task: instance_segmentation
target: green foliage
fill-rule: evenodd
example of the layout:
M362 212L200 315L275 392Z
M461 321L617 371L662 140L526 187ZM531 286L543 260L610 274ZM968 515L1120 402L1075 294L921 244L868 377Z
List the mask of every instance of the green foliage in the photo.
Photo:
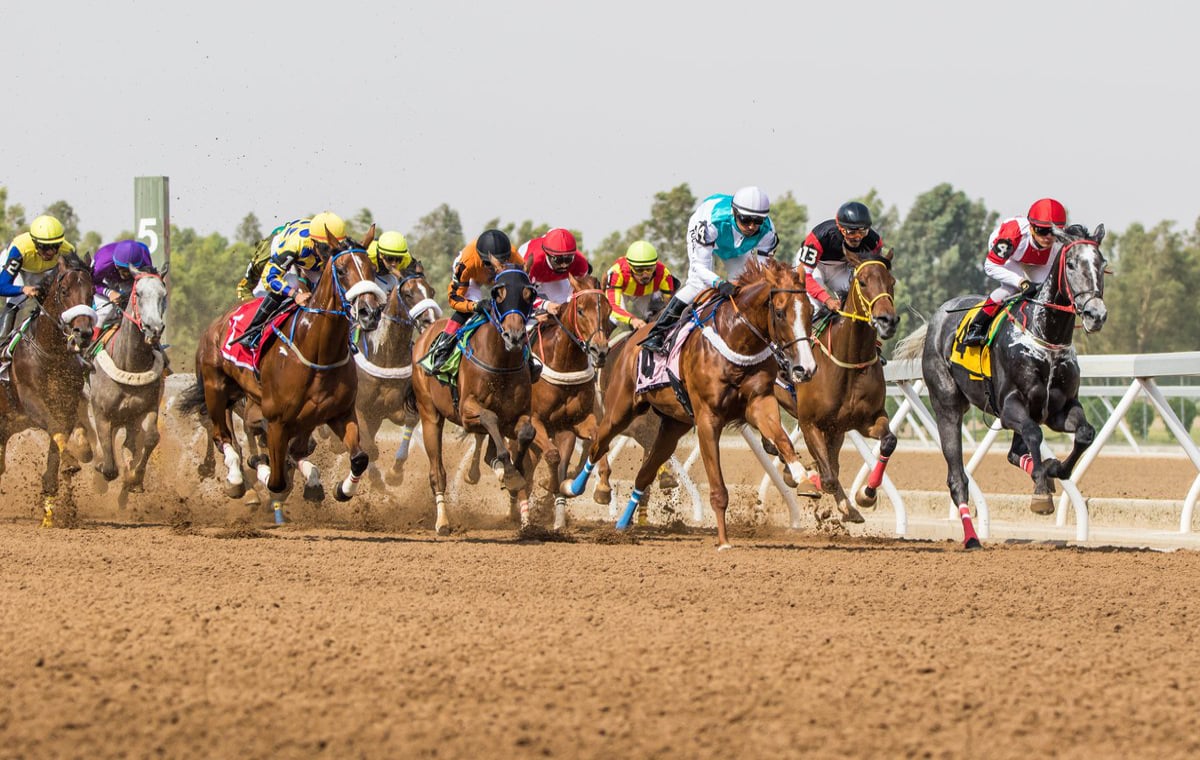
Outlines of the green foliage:
M243 219L239 225L235 234L235 238L236 242L247 244L252 246L264 237L260 221L254 212L250 212Z
M180 229L172 225L170 273L171 297L168 313L168 340L174 347L172 353L179 368L190 367L200 333L216 318L235 303L234 287L243 272L252 250L250 245L240 242L230 245L227 239L215 232L203 237L191 228Z
M453 260L465 244L462 225L459 213L447 204L443 203L420 219L407 237L413 258L422 262L429 282L433 284L441 301L445 304L446 288L450 280Z
M900 224L899 212L895 206L886 207L876 188L871 188L866 195L851 199L862 203L868 207L873 222L872 226L881 236L886 247L889 243L891 237L899 230Z
M1131 404L1125 415L1125 420L1133 432L1136 438L1140 440L1145 440L1156 415L1156 411L1151 404L1145 401L1137 400Z
M771 202L770 217L780 241L774 257L790 265L794 262L795 255L808 233L808 211L807 206L798 202L790 190Z
M353 217L345 220L346 224L346 232L347 236L356 241L361 241L370 228L375 222L374 216L369 209L364 207ZM382 234L383 230L377 228L375 234L376 237Z
M969 293L984 293L992 288L982 270L988 236L997 221L997 215L987 210L982 201L972 201L963 193L944 183L919 196L894 238L897 306L903 314L907 305L927 317L944 302L952 297Z
M0 244L6 244L18 235L28 224L23 206L19 204L8 205L8 191L6 187L0 187Z

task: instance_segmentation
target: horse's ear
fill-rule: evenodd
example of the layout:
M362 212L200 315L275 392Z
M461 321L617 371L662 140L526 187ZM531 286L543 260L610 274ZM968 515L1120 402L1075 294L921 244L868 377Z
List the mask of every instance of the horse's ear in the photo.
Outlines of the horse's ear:
M80 260L82 264L86 267L90 269L92 266L93 261L92 257L92 253L93 252L89 251L80 256Z
M361 246L365 250L375 238L376 226L373 222L363 239Z
M1103 222L1097 226L1092 235L1092 239L1098 246L1102 241L1105 235L1105 228Z
M523 290L522 298L524 302L532 303L537 297L537 293L535 289L531 287L525 287Z
M128 267L132 275L137 276L143 273L139 270L135 265L130 264Z
M158 271L159 277L166 277L168 273L169 269L169 262L166 262Z
M488 263L491 265L494 270L498 272L503 270L504 266L494 255L488 254L486 258Z
M887 260L888 262L892 262L894 254L894 249L889 247L884 255L883 253L883 258Z

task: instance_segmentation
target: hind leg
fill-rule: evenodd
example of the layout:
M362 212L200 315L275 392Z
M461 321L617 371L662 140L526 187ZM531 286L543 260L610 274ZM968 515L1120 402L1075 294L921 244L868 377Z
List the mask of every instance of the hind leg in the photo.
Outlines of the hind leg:
M1024 401L1011 393L1003 402L1000 416L1003 426L1015 432L1009 455L1010 463L1018 451L1023 451L1018 458L1019 465L1029 473L1034 483L1034 492L1030 500L1030 510L1037 514L1051 514L1054 510L1053 497L1054 489L1050 477L1050 471L1059 467L1058 461L1054 459L1041 460L1039 455L1043 438L1040 425L1029 416ZM1018 444L1018 437L1022 440Z
M643 460L635 477L633 490L624 511L618 521L617 528L627 527L650 485L655 479L660 469L676 450L680 438L693 428L691 423L678 421L672 418L663 417L652 445L644 450Z
M558 491L565 496L572 497L582 494L588 480L598 461L606 455L613 439L628 427L632 420L648 406L647 404L635 404L632 383L610 387L610 398L605 400L604 416L599 425L588 451L584 465L578 476L572 480L561 483Z
M329 427L345 446L350 456L350 471L346 478L335 487L335 500L346 502L355 495L359 482L367 470L370 460L360 443L359 429L355 413L352 408L348 414L327 423ZM306 434L302 439L307 440Z
M142 418L139 425L135 427L131 425L126 436L133 435L134 443L134 456L127 470L125 480L125 490L132 492L142 492L146 468L149 459L160 440L160 436L157 425L158 415L156 411L151 411Z
M422 408L421 422L423 441L429 463L428 481L436 503L436 515L435 530L440 535L449 535L450 529L445 502L445 493L447 481L446 471L444 466L441 447L444 419L434 411Z

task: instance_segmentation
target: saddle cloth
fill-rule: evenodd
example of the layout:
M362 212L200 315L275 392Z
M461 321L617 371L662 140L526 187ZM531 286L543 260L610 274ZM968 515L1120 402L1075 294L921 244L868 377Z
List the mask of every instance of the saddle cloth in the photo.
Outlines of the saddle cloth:
M998 324L995 318L989 328L988 339L983 346L964 346L961 342L969 325L982 304L969 310L965 313L956 329L954 343L950 356L951 363L961 366L968 372L971 379L978 380L991 377L990 343ZM997 316L1003 315L1004 311L999 310Z
M486 322L486 318L480 315L474 315L456 331L454 347L451 353L442 365L434 367L431 353L427 352L417 363L424 371L446 385L456 388L458 373L463 357L463 349L473 332Z
M239 306L231 316L221 349L222 356L237 366L257 372L261 359L277 327L293 313L290 308L278 315L265 326L263 334L256 349L252 350L242 344L233 342L242 336L250 323L262 299L256 298Z
M640 350L637 366L635 393L643 393L678 382L681 350L688 336L695 328L695 322L689 319L680 325L678 331L674 334L669 353L665 357L652 351Z

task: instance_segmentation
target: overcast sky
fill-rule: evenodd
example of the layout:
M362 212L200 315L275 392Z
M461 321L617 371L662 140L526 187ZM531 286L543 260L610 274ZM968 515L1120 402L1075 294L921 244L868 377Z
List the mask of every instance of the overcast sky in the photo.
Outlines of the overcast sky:
M265 227L326 208L348 216L367 206L383 227L405 230L443 201L459 211L469 238L492 216L577 228L591 244L646 217L655 192L687 182L698 197L756 183L773 197L791 189L815 222L831 216L841 202L876 186L885 202L906 211L916 195L946 181L1004 215L1021 214L1038 196L1056 196L1066 204L1073 220L1122 230L1129 222L1174 219L1189 228L1200 213L1197 103L1200 56L1195 38L1200 11L1187 2L992 2L879 2L532 2L195 2L187 4L118 0L67 10L30 2L5 4L3 155L0 183L32 215L59 198L73 203L82 227L110 237L133 226L133 176L169 175L173 224L231 236L246 212L255 212Z

